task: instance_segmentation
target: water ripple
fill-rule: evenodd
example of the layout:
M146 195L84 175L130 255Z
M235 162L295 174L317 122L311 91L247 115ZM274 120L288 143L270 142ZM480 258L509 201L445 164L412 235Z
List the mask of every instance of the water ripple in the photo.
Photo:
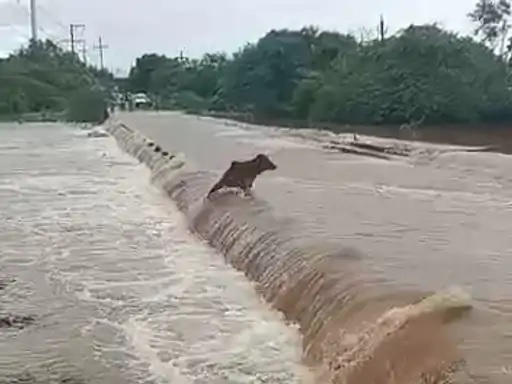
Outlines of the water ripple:
M0 225L0 280L17 279L13 283L2 285L0 292L0 311L36 315L36 323L21 331L0 331L0 382L53 383L195 383L298 382L306 375L300 364L300 338L296 330L282 324L279 315L262 303L244 277L226 265L221 257L188 233L180 213L147 181L149 173L117 148L112 138L87 140L83 133L60 125L45 127L27 124L16 130L0 129L0 141L11 143L0 150L0 201L5 219Z

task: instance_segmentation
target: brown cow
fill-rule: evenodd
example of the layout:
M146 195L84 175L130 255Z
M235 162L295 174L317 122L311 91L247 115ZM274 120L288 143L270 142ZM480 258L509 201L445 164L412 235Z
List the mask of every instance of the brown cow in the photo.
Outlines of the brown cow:
M259 154L251 160L242 162L238 161L233 161L228 169L217 183L212 187L207 196L208 198L215 192L225 187L236 187L241 189L246 196L252 195L250 191L253 186L254 181L257 176L267 170L274 170L278 168L265 154Z

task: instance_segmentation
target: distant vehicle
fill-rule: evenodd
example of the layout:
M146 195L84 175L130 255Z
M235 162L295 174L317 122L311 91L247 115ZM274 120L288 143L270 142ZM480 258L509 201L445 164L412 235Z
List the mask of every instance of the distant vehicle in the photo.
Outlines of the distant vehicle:
M152 102L150 98L144 93L137 93L133 95L132 95L131 99L133 104L135 108L139 108L150 107L152 106Z

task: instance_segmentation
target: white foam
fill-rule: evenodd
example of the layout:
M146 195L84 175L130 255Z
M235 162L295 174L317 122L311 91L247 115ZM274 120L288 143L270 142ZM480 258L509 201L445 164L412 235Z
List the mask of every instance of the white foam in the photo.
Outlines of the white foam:
M101 313L108 313L111 331L126 339L123 352L137 357L137 361L131 361L132 369L140 371L147 370L153 378L163 382L190 383L203 381L220 383L227 378L235 382L271 382L296 383L304 373L301 364L301 341L298 331L285 325L278 314L263 303L245 277L224 262L223 257L195 238L186 228L185 220L171 202L156 189L148 184L149 172L142 167L109 169L109 177L116 182L108 188L99 188L97 199L107 204L98 212L85 212L81 219L85 222L101 217L103 224L88 253L74 252L63 254L57 271L53 271L54 277L75 287L77 299L99 307ZM107 150L114 161L138 163L124 155L113 143L98 142L98 153ZM99 343L99 352L103 360L111 352L112 346Z

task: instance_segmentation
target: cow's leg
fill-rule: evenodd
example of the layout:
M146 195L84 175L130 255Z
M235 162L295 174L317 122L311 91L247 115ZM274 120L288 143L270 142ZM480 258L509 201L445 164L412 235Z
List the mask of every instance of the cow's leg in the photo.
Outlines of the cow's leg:
M211 189L208 194L207 197L208 198L214 193L219 190L224 186L221 182L217 182Z
M244 194L244 195L248 197L253 196L251 187L249 186L242 186L241 188Z

